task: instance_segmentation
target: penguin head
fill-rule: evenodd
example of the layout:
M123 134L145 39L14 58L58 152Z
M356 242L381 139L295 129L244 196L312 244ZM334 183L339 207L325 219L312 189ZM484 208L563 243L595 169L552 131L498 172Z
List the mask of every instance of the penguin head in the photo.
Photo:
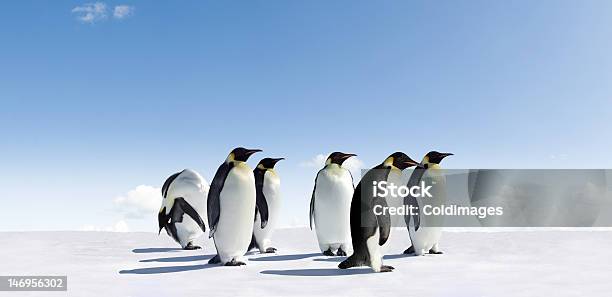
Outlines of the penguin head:
M284 160L284 158L264 158L258 163L257 168L264 169L273 169L276 163L282 160Z
M339 152L334 152L329 155L329 156L326 161L326 165L333 164L337 164L338 166L342 165L344 161L351 157L356 156L356 154L345 153Z
M414 166L421 167L420 163L417 162L413 160L404 153L402 152L396 152L387 157L383 163L385 165L395 167L401 170Z
M435 151L430 151L430 152L426 154L423 160L422 164L440 164L441 160L448 156L455 155L452 153L442 153Z
M261 152L263 150L257 149L246 149L242 147L239 147L232 150L227 159L227 161L231 162L234 161L239 161L246 162L251 155L257 152Z

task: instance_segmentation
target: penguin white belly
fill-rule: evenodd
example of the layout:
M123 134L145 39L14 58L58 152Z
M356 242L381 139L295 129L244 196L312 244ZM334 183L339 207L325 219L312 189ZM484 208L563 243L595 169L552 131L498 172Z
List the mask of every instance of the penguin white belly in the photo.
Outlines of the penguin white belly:
M219 197L220 209L220 213L216 231L214 234L214 240L217 251L222 263L230 262L233 259L240 260L247 251L249 245L252 238L256 196L254 178L252 171L245 165L237 165L229 171Z
M315 190L314 216L317 238L322 252L330 248L334 250L342 247L345 252L352 250L351 246L350 227L350 205L354 190L350 174L347 169L338 168L334 169L325 169L319 173Z
M425 216L421 214L421 225L416 232L412 221L408 229L410 238L416 255L421 255L427 253L431 250L438 251L438 243L441 237L443 222L443 217L437 216ZM426 185L434 185L431 190L432 198L416 198L421 210L425 204L423 199L427 199L427 204L434 206L439 206L443 204L447 201L446 194L446 179L439 170L434 168L427 171L422 178Z
M203 220L207 216L206 210L207 204L207 198L209 186L205 179L196 172L192 170L186 169L173 181L168 190L166 205L166 212L169 213L175 198L181 197L193 207ZM177 223L175 225L180 245L184 248L188 243L200 237L203 233L198 224L188 215L183 215L183 222Z
M381 247L379 246L379 242L380 236L378 227L377 229L376 227L375 234L366 240L366 244L368 251L369 261L368 265L376 272L380 272L382 265L382 258Z
M257 216L254 225L253 233L261 252L265 252L267 248L271 247L271 237L279 217L280 205L280 178L272 171L267 170L264 176L263 191L268 207L269 214L266 226L262 230L261 225L261 219L259 213Z
M387 180L387 186L395 185L393 186L399 186L407 184L407 180L400 170L393 168L389 173ZM393 208L398 209L403 205L404 201L403 197L400 196L395 193L397 195L391 195L390 191L385 198L385 200L388 206ZM393 215L391 218L391 227L398 227L405 226L404 217L397 215ZM385 243L385 246L389 244L390 240Z
M414 231L414 226L409 227L409 233L411 241L415 251L415 254L420 255L427 253L436 246L437 250L437 245L440 239L442 231L442 227L420 227L418 231Z

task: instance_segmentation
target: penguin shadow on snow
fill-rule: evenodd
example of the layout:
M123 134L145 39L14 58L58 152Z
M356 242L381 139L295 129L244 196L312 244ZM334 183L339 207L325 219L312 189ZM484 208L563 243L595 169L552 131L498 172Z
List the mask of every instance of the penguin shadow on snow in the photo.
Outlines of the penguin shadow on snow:
M298 260L313 257L320 255L320 253L307 253L303 254L281 255L267 256L249 259L249 261L283 261Z
M397 254L385 255L384 254L383 259L388 260L404 258L407 258L418 257L414 254L407 254L399 253L401 254Z
M206 269L216 267L219 265L203 264L199 264L197 265L175 266L154 267L133 269L129 270L123 270L119 271L119 274L159 274L180 272L198 270Z
M196 265L174 266L153 267L121 270L120 269L119 274L158 274L179 272L205 269L217 266L219 265L201 264ZM189 262L198 261L205 261L213 257L215 255L191 255L189 256L168 257L139 260L140 263L158 262L167 263ZM182 248L140 248L131 250L134 253L152 253L175 252L182 251Z
M210 268L214 267L219 265L203 264L199 264L195 265L171 266L141 268L127 270L123 270L119 271L119 274L159 274L179 272L198 270ZM159 262L171 263L184 262L201 261L205 261L213 257L215 255L193 255L189 256L170 257L139 260L140 263Z
M132 250L133 253L138 253L136 254L143 253L152 253L171 252L176 252L184 250L181 248L137 248Z
M372 269L368 268L342 269L334 268L320 268L316 269L302 269L280 270L266 270L259 272L262 274L274 275L289 276L343 276L350 275L373 274L377 274Z
M138 262L180 262L201 261L205 261L210 259L215 255L193 255L191 256L171 257L161 258L147 259L141 260Z
M331 257L319 258L313 259L313 261L322 262L338 262L338 263L343 261L348 257L341 256L339 257ZM404 258L417 257L413 254L405 254L401 253L403 254L397 254L387 255L383 256L383 259L388 260L399 259Z
M313 259L313 261L322 262L340 262L344 261L347 257L343 256L336 256L338 257L333 257L319 258Z

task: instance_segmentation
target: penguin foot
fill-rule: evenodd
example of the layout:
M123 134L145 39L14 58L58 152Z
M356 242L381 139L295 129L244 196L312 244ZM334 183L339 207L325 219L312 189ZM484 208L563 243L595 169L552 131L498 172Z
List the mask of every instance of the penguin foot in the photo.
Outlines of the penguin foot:
M231 260L231 261L224 264L224 266L240 266L245 265L247 264L241 261L237 261L234 259Z
M443 252L438 250L438 251L433 250L435 249L430 249L428 253L431 254L443 254Z
M337 251L336 255L339 256L347 256L347 253L340 248L337 250Z
M347 269L352 267L350 263L346 260L342 262L338 265L338 268L343 269Z
M182 249L187 250L194 250L201 249L201 247L199 246L194 245L190 242Z
M208 264L217 264L221 263L221 259L220 259L219 255L216 255L208 261Z
M270 247L266 249L265 252L266 253L274 253L278 250L277 249L273 247Z
M323 252L323 255L328 256L335 256L335 255L331 250L331 248Z
M354 260L354 258L350 257L342 261L338 266L338 268L343 269L347 269L353 267L358 266Z
M404 254L415 254L415 251L414 246L411 246L402 253Z
M386 265L382 265L380 271L381 272L392 272L395 268L392 266Z

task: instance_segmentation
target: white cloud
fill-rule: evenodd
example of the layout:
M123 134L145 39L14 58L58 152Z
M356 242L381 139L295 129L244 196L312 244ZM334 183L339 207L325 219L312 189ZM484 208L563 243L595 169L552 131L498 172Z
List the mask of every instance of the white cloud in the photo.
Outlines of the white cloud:
M364 162L359 159L356 157L351 157L344 162L343 166L347 168L352 173L355 180L355 181L359 181L358 180L361 175L361 170L366 167L365 166Z
M354 180L356 183L361 175L361 171L366 165L357 157L352 157L343 162L343 167L347 168L350 171L354 178ZM304 167L320 169L324 166L328 155L318 154L311 159L300 163L300 166Z
M321 168L325 165L326 157L326 156L322 154L319 154L307 161L302 162L301 161L300 166L305 167L316 168L320 169Z
M89 3L79 6L77 6L72 9L72 13L77 14L77 20L78 20L84 23L89 23L91 24L104 19L107 17L107 8L105 3L101 2L96 2L94 3Z
M550 159L568 160L566 159L568 159L568 155L563 153L559 154L551 154L549 155Z
M155 217L161 205L162 198L160 188L146 185L139 185L134 189L129 191L124 195L114 198L114 203L119 212L123 214L127 218L136 218Z
M118 19L122 19L128 17L132 15L134 11L134 7L133 6L123 5L118 5L114 7L113 16L114 18Z
M113 226L108 226L102 227L91 225L85 225L80 227L79 230L82 231L88 231L109 232L129 232L129 228L127 224L124 220L121 220L116 222Z

